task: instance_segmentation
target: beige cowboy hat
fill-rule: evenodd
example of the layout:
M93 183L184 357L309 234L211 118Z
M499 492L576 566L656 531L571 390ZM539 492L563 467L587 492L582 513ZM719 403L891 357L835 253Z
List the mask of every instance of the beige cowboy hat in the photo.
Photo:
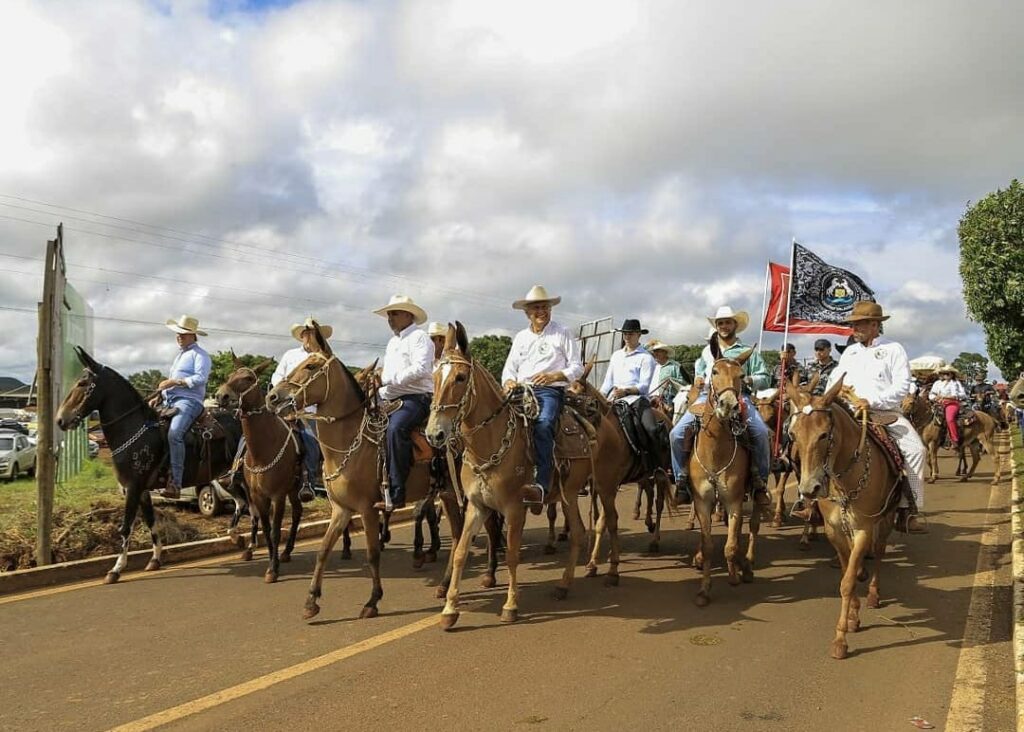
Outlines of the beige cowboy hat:
M949 373L956 377L958 380L963 378L959 371L951 365L945 365L935 370L936 375L937 374Z
M546 302L554 306L561 302L561 296L550 296L544 287L539 285L534 285L524 298L516 301L512 304L514 309L525 310L528 305Z
M442 336L447 336L448 328L445 324L437 321L432 321L428 326L427 333L429 337Z
M314 328L314 320L312 316L308 316L303 323L292 324L290 327L290 332L293 338L301 341L301 335L304 330ZM324 339L329 339L333 333L333 327L322 323L318 323L320 331Z
M388 311L403 311L412 314L417 325L421 325L427 321L427 314L420 306L416 305L410 297L396 294L392 295L387 305L372 312L387 318Z
M884 314L881 306L875 302L862 300L855 303L850 315L845 319L844 323L850 323L867 320L874 320L883 321L888 320L890 316Z
M198 319L193 316L187 315L181 315L178 320L168 319L165 323L166 327L178 334L192 334L198 336L205 336L208 334L198 328L199 324Z
M671 346L660 341L660 340L655 339L650 341L647 345L647 350L652 353L659 350L671 351Z
M749 324L749 314L745 311L734 311L729 305L725 305L718 308L715 314L707 318L708 321L714 330L717 320L728 319L732 319L737 322L736 333L741 332L746 329Z

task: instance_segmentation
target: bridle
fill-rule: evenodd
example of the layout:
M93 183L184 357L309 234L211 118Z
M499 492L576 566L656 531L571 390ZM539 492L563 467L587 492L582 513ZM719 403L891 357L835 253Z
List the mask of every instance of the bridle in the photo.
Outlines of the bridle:
M267 411L265 404L253 410L245 410L243 406L245 397L259 387L259 380L255 370L249 367L242 367L237 370L237 373L251 375L253 382L250 386L243 391L239 392L232 387L227 387L235 394L239 401L239 405L235 413L240 417L247 417L261 414Z
M461 432L462 424L466 415L471 412L475 405L476 395L475 380L472 376L472 372L476 369L481 368L476 361L451 354L447 354L438 363L438 367L457 365L469 366L470 373L467 377L467 387L458 401L447 403L432 403L430 409L435 414L454 409L457 413L452 417L453 427L450 435L446 437L446 442L450 441ZM497 417L509 406L515 392L506 395L495 410L475 426L462 433L465 437L470 436L485 427Z
M320 403L321 407L329 399L331 391L330 367L332 363L339 361L332 353L308 379L301 383L285 377L279 384L285 384L295 389L289 395L289 400L282 403L275 411L279 412L285 407L289 405L297 411L308 406L305 391L323 375L326 383L324 396ZM341 415L327 415L322 413L322 409L318 408L317 413L305 413L300 416L303 420L318 421L330 423L342 420L364 409L369 403L369 397L365 396L357 405L347 412ZM301 395L303 403L302 408L298 407L296 397Z

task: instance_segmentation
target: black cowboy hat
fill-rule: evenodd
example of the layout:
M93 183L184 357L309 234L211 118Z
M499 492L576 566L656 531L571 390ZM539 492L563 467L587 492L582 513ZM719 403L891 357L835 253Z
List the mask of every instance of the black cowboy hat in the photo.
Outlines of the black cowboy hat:
M644 336L650 332L646 329L642 329L638 319L625 319L622 325L618 330L621 332L637 332Z

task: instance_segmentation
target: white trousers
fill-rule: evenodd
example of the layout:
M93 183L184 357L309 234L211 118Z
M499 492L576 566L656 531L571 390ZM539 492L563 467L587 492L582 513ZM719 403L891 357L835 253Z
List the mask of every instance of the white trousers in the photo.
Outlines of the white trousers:
M887 432L896 442L906 461L906 470L909 484L917 505L918 510L924 510L924 472L926 457L926 448L912 424L901 413L879 410L872 410L873 413L896 417L897 421L886 427ZM904 508L907 504L906 498L901 498L900 506Z

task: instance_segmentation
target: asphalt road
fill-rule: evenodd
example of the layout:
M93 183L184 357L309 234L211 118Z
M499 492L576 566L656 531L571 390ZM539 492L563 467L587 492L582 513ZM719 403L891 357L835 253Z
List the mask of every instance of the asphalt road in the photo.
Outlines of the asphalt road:
M1008 500L1009 478L990 491L991 463L986 459L972 483L942 481L926 489L930 535L895 538L882 577L883 608L863 611L863 630L850 637L850 658L836 662L827 654L838 612L838 571L829 567L830 549L824 538L805 553L796 548L800 527L763 528L754 583L730 587L721 568L721 528L716 529L718 554L710 607L696 608L697 574L688 564L698 537L677 518L666 522L661 556L645 556L649 535L631 518L632 491L621 494L624 558L620 587L578 576L567 601L554 601L551 591L567 552L544 556L542 519L531 518L523 554L520 623L505 626L498 621L505 588L479 589L483 555L476 551L464 583L463 614L455 632L443 633L436 623L441 604L432 590L441 567L412 570L409 528L399 530L383 561L385 595L378 619L357 619L371 588L361 558L343 563L335 554L325 581L321 615L308 624L301 619L315 545L304 543L276 586L262 583L265 563L218 559L129 577L116 587L91 583L1 599L0 728L24 730L149 729L166 722L166 729L564 729L912 730L911 717L922 716L940 729L1014 729ZM945 458L941 466L948 476L953 460Z

